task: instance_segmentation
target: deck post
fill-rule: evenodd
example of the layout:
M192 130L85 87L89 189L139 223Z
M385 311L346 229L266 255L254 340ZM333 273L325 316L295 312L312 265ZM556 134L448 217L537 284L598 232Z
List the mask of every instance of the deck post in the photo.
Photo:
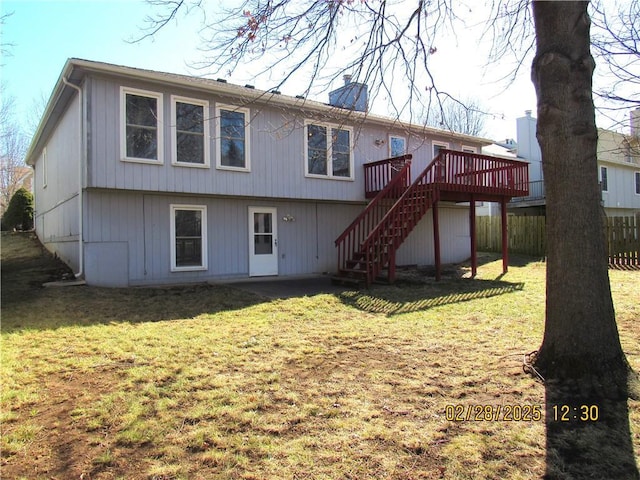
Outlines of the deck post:
M508 269L508 249L507 214L507 202L506 197L502 197L501 202L501 222L502 244L502 252L503 270L503 274L507 273Z
M435 277L436 281L440 281L441 277L441 268L440 247L439 230L438 207L438 203L437 201L432 204L433 227L434 243L435 271Z
M470 236L471 246L470 244L471 252L471 261L472 279L477 275L477 255L476 232L476 211L475 196L471 193L470 208Z

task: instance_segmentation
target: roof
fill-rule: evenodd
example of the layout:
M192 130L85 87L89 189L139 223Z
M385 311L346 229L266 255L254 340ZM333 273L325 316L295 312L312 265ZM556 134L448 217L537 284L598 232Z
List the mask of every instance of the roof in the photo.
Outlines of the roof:
M55 85L26 156L26 162L32 166L35 162L34 156L38 154L68 103L75 93L73 85L77 86L81 85L85 76L92 73L120 76L126 78L172 85L193 90L240 98L245 102L276 105L304 109L309 112L327 115L334 117L344 117L352 121L380 125L391 128L401 128L421 134L444 136L462 141L479 143L483 145L492 144L491 140L401 121L396 118L386 117L365 112L343 109L298 96L283 95L276 91L266 91L247 86L235 85L224 81L192 76L144 69L107 63L74 58L69 58L66 63Z

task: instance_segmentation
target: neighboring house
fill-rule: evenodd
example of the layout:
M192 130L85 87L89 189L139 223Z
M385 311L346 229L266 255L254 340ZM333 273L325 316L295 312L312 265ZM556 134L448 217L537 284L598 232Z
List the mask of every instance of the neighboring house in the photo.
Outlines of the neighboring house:
M48 250L55 252L90 284L108 286L167 284L260 276L359 271L363 257L378 249L378 266L459 262L471 256L470 204L460 204L472 198L505 201L523 191L513 188L514 182L522 183L523 173L504 160L502 163L475 153L490 141L367 114L366 86L345 79L345 85L331 94L331 105L226 82L152 71L70 58L64 66L26 158L35 169L35 231ZM365 235L372 246L365 254L352 249L338 269L338 257L344 255L344 243L336 249L336 238L355 238L353 227L364 219L376 218L376 222L357 234ZM404 228L401 239L382 245L384 219L394 218L394 228ZM420 201L422 211L412 204L411 220L389 214L401 201ZM433 182L419 191L407 185L416 178ZM389 199L386 203L377 198L368 203L381 189ZM440 243L434 234L434 221L444 240ZM424 216L424 209L435 206L433 216Z
M631 112L631 134L627 135L599 128L597 152L598 176L602 191L602 202L606 215L610 217L640 215L640 144L639 137L640 107ZM546 200L542 167L542 157L536 137L536 119L531 116L531 111L526 111L525 116L517 119L517 154L518 158L529 162L529 195L525 197L514 197L508 205L508 212L517 215L546 215ZM487 209L481 210L479 214L490 215L499 213L499 209L494 205ZM483 152L492 151L490 147L484 147Z

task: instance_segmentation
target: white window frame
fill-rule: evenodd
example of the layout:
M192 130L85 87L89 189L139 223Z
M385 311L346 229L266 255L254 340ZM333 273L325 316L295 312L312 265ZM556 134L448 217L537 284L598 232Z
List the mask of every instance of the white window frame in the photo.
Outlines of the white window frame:
M305 120L304 125L304 167L305 177L311 178L335 180L346 181L354 181L354 129L349 126L309 120ZM308 150L308 125L312 125L327 128L327 175L309 173ZM347 177L333 175L333 166L332 159L333 155L332 134L332 129L345 130L349 132L349 169L350 175Z
M47 168L47 151L46 146L43 150L42 155L42 188L46 188L47 186L48 179Z
M608 172L608 167L604 166L600 166L599 171L599 177L601 188L603 193L607 193L609 192L608 185L608 181L609 177ZM606 185L603 185L603 174L602 176L603 171L605 172L606 180Z
M635 193L636 195L640 195L640 171L635 171L634 174L634 183Z
M469 153L473 153L477 154L478 152L478 151L477 147L470 146L466 145L462 145L461 148L462 152Z
M128 162L162 165L164 162L163 156L164 144L164 125L163 116L164 106L162 93L121 86L120 89L120 143L121 161ZM128 94L151 98L155 98L157 102L157 116L156 121L157 143L157 159L149 159L134 157L128 157L126 149L126 95Z
M250 132L250 123L251 119L250 114L250 109L227 104L216 104L215 110L216 140L216 169L243 172L251 172ZM237 167L222 165L221 160L221 110L243 113L245 117L245 167Z
M404 143L404 150L402 154L400 155L404 155L407 153L408 149L407 142L407 138L403 136L390 134L388 137L388 152L389 158L393 158L394 156L392 152L392 143L393 139L398 139L403 141Z
M173 95L171 97L171 117L172 121L171 128L172 153L171 164L175 166L198 168L210 168L210 146L209 101ZM177 136L178 132L177 125L177 103L182 103L199 106L203 107L203 142L204 162L203 164L187 162L180 162L178 158L177 143L178 145Z
M450 149L450 144L446 142L438 141L432 141L432 160L436 158L435 147L438 146L444 149Z
M207 205L178 204L170 204L170 244L171 266L171 272L198 271L204 271L208 269L208 263L207 220ZM201 211L201 247L202 265L196 266L177 266L176 257L176 251L175 236L176 232L175 225L175 215L177 211Z

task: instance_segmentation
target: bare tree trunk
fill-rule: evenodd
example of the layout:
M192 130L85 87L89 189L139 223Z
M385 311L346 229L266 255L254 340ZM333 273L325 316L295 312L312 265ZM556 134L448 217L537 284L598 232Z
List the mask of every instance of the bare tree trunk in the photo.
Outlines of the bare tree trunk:
M592 76L595 64L590 52L590 19L587 13L588 2L566 2L534 1L533 7L537 44L537 50L532 69L532 78L538 97L538 126L537 137L541 148L547 199L547 265L546 320L544 338L536 360L536 365L548 379L591 379L590 385L601 385L604 378L608 394L619 395L625 391L629 367L620 345L608 276L601 195L597 174L597 133L592 95Z

